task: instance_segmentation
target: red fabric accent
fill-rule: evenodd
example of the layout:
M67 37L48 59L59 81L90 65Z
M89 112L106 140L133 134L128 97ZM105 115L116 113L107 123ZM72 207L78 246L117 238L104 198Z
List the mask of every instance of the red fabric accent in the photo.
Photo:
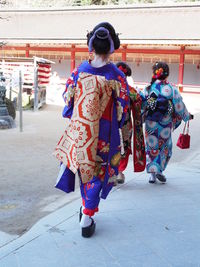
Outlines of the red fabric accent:
M50 82L46 81L38 80L38 83L39 85L44 84L48 84Z
M121 158L118 169L119 172L123 172L126 168L127 167L130 154L132 154L131 150L129 149L127 152L126 157L125 158Z
M49 64L42 63L38 63L39 68L40 67L47 68L51 68L51 65Z
M97 206L96 208L91 210L91 209L84 208L83 211L84 214L90 216L91 217L96 213L94 212L99 212L97 211L99 210Z
M44 79L49 80L49 76L42 75L38 75L38 79Z
M102 118L107 120L110 121L112 120L112 112L111 111L113 107L113 98L111 97L107 105L103 114L102 113Z
M45 70L39 69L38 71L39 73L48 74L50 77L50 71L49 70Z

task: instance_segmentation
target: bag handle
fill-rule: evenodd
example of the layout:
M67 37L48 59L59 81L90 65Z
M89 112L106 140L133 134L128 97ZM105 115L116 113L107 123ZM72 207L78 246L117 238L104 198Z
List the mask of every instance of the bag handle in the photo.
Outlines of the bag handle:
M185 130L186 130L186 134L189 134L189 120L186 122L185 123L183 131L183 134L185 134ZM186 128L187 126L187 130Z

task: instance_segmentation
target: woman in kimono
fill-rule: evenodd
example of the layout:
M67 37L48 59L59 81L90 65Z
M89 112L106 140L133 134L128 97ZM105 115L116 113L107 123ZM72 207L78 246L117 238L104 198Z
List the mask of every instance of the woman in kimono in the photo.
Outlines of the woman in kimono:
M101 198L105 199L113 186L114 178L118 173L118 167L121 151L119 129L122 128L129 104L128 89L125 76L113 63L109 62L109 57L120 45L120 41L113 27L108 22L98 24L87 36L87 43L89 48L89 52L94 52L94 60L84 61L78 68L74 70L66 85L66 89L63 95L66 105L63 111L63 116L70 119L69 123L55 150L55 155L61 163L60 171L58 177L56 187L68 193L74 191L75 183L75 175L77 172L80 179L80 188L82 199L82 206L80 210L80 222L83 237L88 237L92 236L95 230L95 223L92 217L98 210L99 203Z
M143 129L141 111L142 99L135 89L129 85L130 99L130 107L127 112L124 124L122 128L123 150L123 155L122 153L119 168L119 173L117 177L117 183L124 183L125 179L125 175L123 173L127 166L128 165L129 155L132 154L131 144L132 134L133 132L133 156L134 172L140 172L144 171L146 163L145 147L144 142ZM126 78L131 76L132 74L131 68L124 62L119 62L115 65L125 74ZM131 115L132 112L132 117Z
M153 74L151 83L144 91L144 95L145 99L144 104L145 130L146 144L147 162L146 167L147 173L151 174L149 181L149 183L155 183L157 178L160 182L164 183L166 182L166 178L163 173L172 155L172 143L171 132L179 126L182 120L186 122L194 117L190 114L187 109L177 88L173 87L167 80L169 73L169 68L167 64L163 62L157 62L153 67Z

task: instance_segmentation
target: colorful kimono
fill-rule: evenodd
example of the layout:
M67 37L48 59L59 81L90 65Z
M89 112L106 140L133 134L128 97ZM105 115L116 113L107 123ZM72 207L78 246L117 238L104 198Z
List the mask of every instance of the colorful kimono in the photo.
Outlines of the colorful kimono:
M60 171L57 182L56 187L68 193L74 191L75 183L75 174L78 173L80 178L80 185L83 204L85 208L83 212L88 215L92 216L98 209L100 198L106 198L113 185L114 180L114 176L118 174L118 166L120 159L120 153L121 149L120 144L119 128L123 126L129 103L128 88L124 75L114 64L110 63L99 68L93 68L89 62L85 61L73 72L71 77L67 81L66 89L63 95L66 105L63 111L63 117L70 118L70 122L59 142L55 151L55 155L61 163Z
M144 94L145 100L143 108L145 115L145 130L146 144L147 162L146 169L148 173L160 173L164 171L172 155L172 142L171 133L173 129L177 128L180 124L182 120L187 121L189 120L189 114L183 102L179 91L170 84L165 81L156 80L150 87L145 88Z
M122 172L126 169L128 163L129 155L132 154L131 144L132 132L134 137L133 144L133 160L134 170L135 172L139 172L144 171L146 164L146 159L145 148L143 132L142 117L141 112L142 100L140 96L137 92L133 87L129 86L130 96L130 108L127 113L126 116L124 125L122 128L122 133L124 149L124 153L122 156L119 167L119 171ZM132 113L132 118L131 119L131 111ZM132 124L132 119L133 118L133 122Z

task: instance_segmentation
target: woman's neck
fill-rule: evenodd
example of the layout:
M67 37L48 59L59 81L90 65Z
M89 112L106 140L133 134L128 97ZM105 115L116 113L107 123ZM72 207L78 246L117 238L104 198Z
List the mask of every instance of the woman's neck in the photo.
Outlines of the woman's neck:
M95 53L94 58L91 62L92 67L98 68L103 66L107 64L109 61L109 55L96 55Z

